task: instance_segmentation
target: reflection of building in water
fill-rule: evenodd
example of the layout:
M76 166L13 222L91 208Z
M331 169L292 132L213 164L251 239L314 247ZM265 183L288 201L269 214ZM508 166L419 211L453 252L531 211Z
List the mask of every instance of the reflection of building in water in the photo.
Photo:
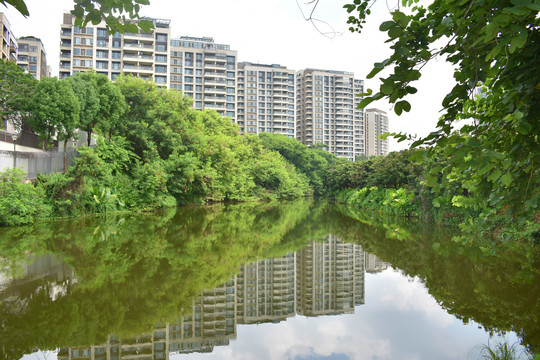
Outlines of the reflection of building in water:
M237 296L238 306L237 310L238 322L244 324L267 322L278 322L295 315L295 261L296 257L295 253L291 253L279 258L274 258L262 260L255 263L248 264L242 267L240 272L237 276Z
M364 253L360 245L342 243L337 237L330 235L328 241L321 243L312 243L298 252L298 259L297 304L299 314L307 316L313 316L346 313L353 313L355 305L364 304Z
M389 264L385 262L379 260L376 255L366 253L365 256L365 266L366 272L371 273L377 273L387 269Z
M21 297L21 294L26 294L45 290L51 299L54 300L60 295L66 293L68 286L77 281L71 268L58 256L51 254L46 254L39 257L30 263L22 263L20 267L21 271L16 278L12 278L4 274L0 274L0 301L5 302L12 300L15 301Z
M168 326L168 347L169 351L182 353L195 351L193 349L203 349L208 347L210 352L214 345L227 345L230 339L234 339L236 335L236 284L234 279L211 291L204 291L193 303L191 315L185 317L177 323Z
M111 336L105 345L86 348L62 348L58 355L58 360L110 360L129 359L144 360L169 358L169 353L211 352L215 346L228 345L230 340L236 338L236 325L269 322L279 322L297 314L308 316L353 313L355 305L363 304L365 295L364 291L365 271L367 267L380 271L388 265L380 261L374 256L364 253L360 245L342 243L337 237L331 235L326 242L316 242L295 253L288 254L282 257L262 260L242 266L238 275L234 279L211 291L204 291L193 302L191 315L157 329L151 334L129 339L121 339Z

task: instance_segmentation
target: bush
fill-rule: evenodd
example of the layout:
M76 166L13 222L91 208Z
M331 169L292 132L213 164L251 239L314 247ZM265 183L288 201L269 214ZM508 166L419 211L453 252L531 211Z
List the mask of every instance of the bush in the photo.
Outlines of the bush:
M50 212L50 208L45 205L43 190L35 187L30 183L25 183L23 177L24 171L16 169L6 169L0 173L0 225L7 226L27 224L33 222L35 218L48 216Z

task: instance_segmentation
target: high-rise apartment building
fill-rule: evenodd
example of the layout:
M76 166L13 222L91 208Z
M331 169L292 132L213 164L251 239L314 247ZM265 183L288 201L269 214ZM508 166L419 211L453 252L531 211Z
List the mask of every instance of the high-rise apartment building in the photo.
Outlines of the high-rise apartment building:
M162 19L145 19L154 22L154 29L148 33L123 33L109 34L104 24L79 28L73 25L74 16L66 13L61 26L60 39L60 58L59 77L63 78L92 69L99 73L107 75L112 81L122 73L129 74L145 79L153 80L158 86L168 87L169 71L168 62L169 58L170 20Z
M388 140L383 140L379 138L380 135L389 131L387 113L378 109L371 108L365 110L365 118L366 134L365 138L366 144L366 155L370 156L373 155L379 156L388 154Z
M357 108L360 98L355 95L363 91L363 80L355 79L353 73L341 71L307 69L297 72L296 81L297 116L296 135L297 139L307 146L323 143L328 151L339 157L348 159L352 161L359 155L365 153L363 111Z
M170 88L180 90L193 99L193 106L197 109L214 109L221 115L229 117L234 121L236 117L236 82L237 52L230 49L230 45L216 44L213 38L207 37L200 38L184 36L170 40Z
M269 132L282 134L291 137L295 137L295 71L276 64L268 65L243 62L238 64L237 99L237 122L242 133L249 134L258 134L262 132Z
M2 35L0 39L0 55L3 60L8 61L16 61L17 51L17 42L15 37L11 29L11 26L5 14L0 13L0 27Z
M49 69L47 62L45 49L41 39L32 36L18 37L18 44L17 65L25 69L37 79L40 80L41 78L50 76Z

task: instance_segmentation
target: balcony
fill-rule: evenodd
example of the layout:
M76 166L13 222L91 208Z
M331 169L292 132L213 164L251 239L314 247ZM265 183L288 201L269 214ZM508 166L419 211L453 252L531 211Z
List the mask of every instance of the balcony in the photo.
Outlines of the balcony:
M154 48L153 44L137 43L124 42L124 47L133 48L137 48L152 49Z

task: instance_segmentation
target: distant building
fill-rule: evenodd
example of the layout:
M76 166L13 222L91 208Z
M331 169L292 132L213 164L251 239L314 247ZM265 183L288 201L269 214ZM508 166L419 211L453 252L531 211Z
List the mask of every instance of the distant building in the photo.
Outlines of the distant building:
M12 31L11 26L5 14L0 13L0 28L2 32L2 36L0 40L0 55L3 60L8 61L16 61L17 55L17 41Z
M357 156L365 154L363 110L356 108L361 99L355 95L363 91L364 81L355 79L353 73L341 71L306 69L296 73L296 98L297 102L296 117L296 136L299 141L306 145L324 144L329 152L339 157L354 161Z
M365 123L366 133L365 137L366 151L367 156L375 155L376 156L387 155L389 151L388 140L383 140L379 138L380 135L389 131L388 122L388 117L385 111L373 108L365 109Z
M196 38L198 37L181 36L170 40L170 81L169 88L181 90L188 96L192 98L194 109L213 109L223 116L227 116L234 121L236 117L236 83L237 51L231 50L229 45L215 43L213 38L209 37Z
M262 132L278 133L293 138L295 137L295 71L276 64L268 65L243 62L238 64L237 121L242 133L249 134L258 134Z
M45 48L41 40L33 36L26 36L24 37L18 38L18 44L17 65L23 68L39 80L44 77L50 77L50 68L47 63Z
M146 18L154 23L154 29L149 33L121 33L109 34L104 23L98 25L81 28L74 26L74 15L65 12L60 33L60 54L59 77L64 78L74 75L79 72L95 69L97 73L103 74L114 80L122 73L130 74L134 76L153 81L160 86L168 87L169 71L168 62L169 58L170 20Z

